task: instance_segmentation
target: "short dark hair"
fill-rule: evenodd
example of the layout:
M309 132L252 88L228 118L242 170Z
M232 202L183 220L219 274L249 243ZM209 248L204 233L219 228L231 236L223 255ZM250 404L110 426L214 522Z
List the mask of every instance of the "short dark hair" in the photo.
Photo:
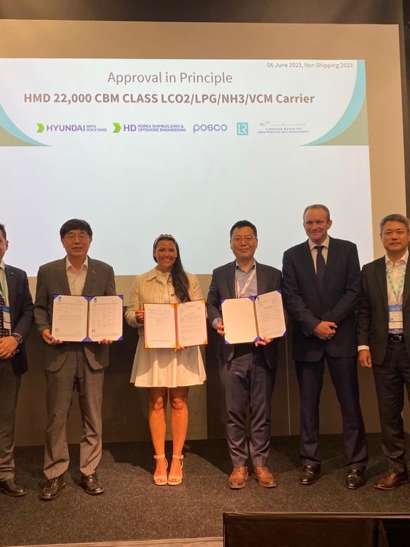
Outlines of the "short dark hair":
M0 224L0 231L2 234L5 240L7 240L7 236L5 226L4 224Z
M384 227L387 222L392 221L399 222L405 225L408 232L409 230L410 232L410 220L406 217L404 215L398 214L390 214L386 216L380 221L380 233L382 233Z
M324 210L327 216L327 221L330 221L330 212L328 207L322 204L313 204L306 207L303 213L303 221L304 223L304 218L307 211L311 209L320 209Z
M250 227L253 231L256 238L257 238L257 229L255 225L249 221L247 220L239 220L231 227L230 232L230 238L232 238L232 235L235 229L240 228L246 227Z
M87 233L89 237L92 237L93 233L90 225L85 220L79 219L70 219L63 224L60 229L60 238L63 239L65 235L69 232L73 230L79 230L83 231Z

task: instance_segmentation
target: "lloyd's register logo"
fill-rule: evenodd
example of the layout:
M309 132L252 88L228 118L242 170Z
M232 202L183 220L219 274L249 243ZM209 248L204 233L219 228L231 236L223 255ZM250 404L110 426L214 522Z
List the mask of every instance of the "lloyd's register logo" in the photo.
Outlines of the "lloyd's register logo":
M248 123L246 122L238 122L237 125L237 135L240 136L248 136L249 134L249 130Z

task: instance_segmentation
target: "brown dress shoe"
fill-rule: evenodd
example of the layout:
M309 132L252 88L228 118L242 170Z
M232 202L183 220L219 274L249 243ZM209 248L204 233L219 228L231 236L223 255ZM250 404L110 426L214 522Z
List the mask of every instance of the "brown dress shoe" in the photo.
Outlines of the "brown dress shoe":
M232 489L241 489L246 485L246 481L248 477L248 471L247 467L234 467L234 468L229 478L229 487Z
M255 477L260 486L268 488L272 488L276 487L276 481L274 476L266 466L257 466L253 468L253 471L256 477Z
M407 470L402 473L399 473L391 469L388 473L374 484L375 488L383 490L392 490L403 484L407 483L409 481L408 477Z

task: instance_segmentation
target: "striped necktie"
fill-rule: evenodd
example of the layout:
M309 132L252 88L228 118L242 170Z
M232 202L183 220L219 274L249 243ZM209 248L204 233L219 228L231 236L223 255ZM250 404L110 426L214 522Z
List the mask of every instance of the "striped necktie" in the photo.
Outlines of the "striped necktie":
M4 315L3 306L5 305L5 301L3 297L3 292L1 282L0 283L0 337L4 337L10 335L9 330L4 328Z

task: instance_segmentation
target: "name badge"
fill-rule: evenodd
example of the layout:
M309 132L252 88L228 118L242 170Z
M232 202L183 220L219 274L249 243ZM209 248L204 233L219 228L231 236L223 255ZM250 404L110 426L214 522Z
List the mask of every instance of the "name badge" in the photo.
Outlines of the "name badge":
M402 305L396 304L398 305L388 305L388 313L389 331L403 331L403 316Z
M5 329L11 330L11 324L10 307L5 305L4 304L2 308L3 310L3 325Z

